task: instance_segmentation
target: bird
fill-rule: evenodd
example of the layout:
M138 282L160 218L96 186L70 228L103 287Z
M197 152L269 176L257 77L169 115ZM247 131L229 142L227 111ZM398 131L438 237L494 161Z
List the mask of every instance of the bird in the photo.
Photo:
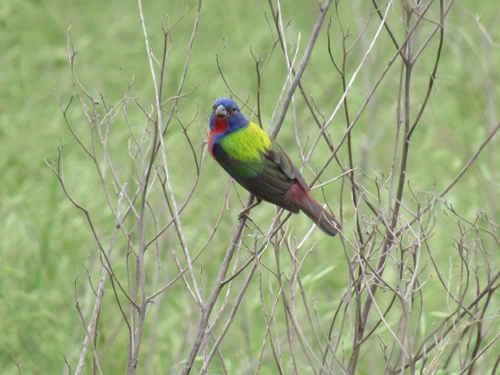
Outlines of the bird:
M298 169L279 144L257 125L245 118L237 104L231 98L219 98L213 106L209 122L209 132L208 146L210 154L231 177L256 197L257 202L241 212L240 216L247 213L251 208L263 201L269 202L294 213L301 211L306 215L327 235L334 236L342 229L340 223L311 196L309 187Z

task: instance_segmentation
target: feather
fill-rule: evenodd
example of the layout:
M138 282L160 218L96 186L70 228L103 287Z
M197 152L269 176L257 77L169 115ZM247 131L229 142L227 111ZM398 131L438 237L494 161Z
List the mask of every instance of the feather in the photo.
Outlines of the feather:
M300 210L306 214L322 231L329 235L334 236L341 230L341 226L330 213L323 208L310 194L309 192L302 188L299 184L295 184L289 191L289 195L294 203L298 206Z

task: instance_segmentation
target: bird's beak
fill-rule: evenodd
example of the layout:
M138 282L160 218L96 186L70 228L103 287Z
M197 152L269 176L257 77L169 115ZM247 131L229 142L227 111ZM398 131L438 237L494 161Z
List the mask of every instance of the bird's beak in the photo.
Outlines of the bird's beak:
M218 117L227 117L228 115L228 113L223 104L219 105L215 111L215 115Z

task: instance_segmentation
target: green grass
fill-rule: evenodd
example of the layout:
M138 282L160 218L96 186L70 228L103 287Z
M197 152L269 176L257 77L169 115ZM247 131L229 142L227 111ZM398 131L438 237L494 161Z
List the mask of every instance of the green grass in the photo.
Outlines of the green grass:
M78 349L84 333L75 306L74 285L77 276L82 300L91 306L85 267L89 266L93 277L100 273L95 244L84 216L66 199L56 177L43 162L42 155L49 161L57 159L57 146L64 142L65 176L71 195L89 210L102 238L109 238L114 221L89 158L79 148L69 132L54 96L67 103L73 90L66 49L67 29L72 24L71 39L77 52L76 68L79 79L94 96L102 92L111 103L121 99L133 74L137 83L132 88L142 104L151 105L154 95L136 2L28 1L3 0L0 7L0 208L0 366L3 374L17 374L14 360L20 362L24 374L65 372L64 355L76 366L77 356L69 351ZM496 4L471 0L458 3L449 16L446 42L438 74L439 95L433 94L423 121L414 137L410 153L421 154L411 160L408 177L414 190L440 192L453 178L487 135L485 120L498 115L500 49L487 44L472 15L477 14L499 44ZM203 4L199 31L193 47L185 92L202 80L198 89L178 106L183 119L197 118L189 130L198 152L205 135L206 117L214 98L228 94L214 61L217 52L231 87L243 98L255 98L256 83L255 64L248 48L265 56L272 46L267 23L255 2L221 1ZM145 331L156 331L154 342L143 342L156 348L141 373L161 373L184 360L169 354L185 350L184 333L190 331L189 319L199 319L186 292L180 286L167 294L163 305ZM489 182L498 182L498 139L483 152L475 166L446 198L460 212L473 219L478 211L485 210L493 221L500 222L499 188ZM167 65L166 93L175 94L184 67L185 51L195 16L196 2L145 3L146 17L152 45L158 54L162 45L161 14L169 13L171 25L187 10L182 22L174 29L172 47ZM198 249L217 219L226 189L226 176L212 160L205 160L194 202L183 214L183 221L191 246ZM304 264L303 282L322 296L338 298L346 286L347 274L343 251L332 250L321 234L315 232L316 250ZM234 358L226 358L231 374L258 357L264 326L258 296L246 298L240 315L241 335L245 334L244 323L255 328L243 345L238 332L224 341L223 348L236 347ZM332 109L341 94L341 85L323 47L316 49L304 80L319 105ZM127 334L116 307L103 314L100 325L111 328L99 336L99 345L105 345L105 373L123 372L126 360L126 344ZM232 187L230 212L224 216L215 241L198 262L203 269L204 291L206 297L235 226L239 207ZM394 95L382 85L379 105L386 108L377 112L375 133L378 140L368 162L379 174L393 155L384 145L393 142L390 120L395 111ZM186 143L175 121L167 133L174 186L191 185L196 172L185 170ZM262 86L263 124L266 129L285 76L279 49ZM310 6L305 13L296 7L287 8L284 16L296 19L287 36L293 40L302 32L302 52L316 18L316 6ZM113 126L112 153L126 161L127 130L120 122ZM294 160L298 161L290 113L278 139ZM266 229L274 209L265 204L253 211L253 217ZM414 72L418 77L415 92L420 99L428 81L429 66L425 65ZM365 126L369 120L367 112L355 132L355 158L359 160ZM78 132L84 137L86 121L77 106L68 114ZM433 239L435 246L450 249L449 230L437 229ZM339 141L345 125L340 114L330 129L334 143ZM349 97L354 108L365 100L361 82ZM294 216L289 226L302 234L309 229L309 224ZM125 178L130 175L131 162L124 161L120 173ZM379 48L392 54L393 47L385 36ZM493 103L489 105L484 84L491 83ZM166 266L163 281L174 275L175 267ZM320 151L311 162L312 167L323 165ZM262 261L274 265L274 254L269 250ZM379 61L369 61L375 73L385 66ZM114 296L108 283L106 297L111 307ZM139 129L140 110L131 110ZM179 203L185 199L187 191L177 190ZM307 109L299 108L297 118L307 117ZM326 38L323 32L318 44L324 46ZM125 264L121 263L117 272L125 273ZM363 362L359 371L367 371L368 364ZM306 146L307 134L303 132L301 142ZM340 56L339 38L334 52ZM332 314L320 318L327 324ZM399 67L392 67L395 81ZM442 261L445 265L451 257L444 255ZM271 277L264 271L264 284ZM339 174L333 167L328 176ZM357 65L348 66L351 75ZM436 312L447 308L437 305ZM306 170L307 181L313 176ZM213 372L222 371L214 365ZM181 334L171 334L178 328Z

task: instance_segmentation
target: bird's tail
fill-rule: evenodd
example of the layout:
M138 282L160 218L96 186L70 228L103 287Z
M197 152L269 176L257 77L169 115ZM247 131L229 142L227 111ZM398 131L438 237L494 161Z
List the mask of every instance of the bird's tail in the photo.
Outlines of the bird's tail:
M297 182L289 191L290 196L297 207L309 217L322 231L331 236L335 236L342 228L339 222L327 211L301 186Z

